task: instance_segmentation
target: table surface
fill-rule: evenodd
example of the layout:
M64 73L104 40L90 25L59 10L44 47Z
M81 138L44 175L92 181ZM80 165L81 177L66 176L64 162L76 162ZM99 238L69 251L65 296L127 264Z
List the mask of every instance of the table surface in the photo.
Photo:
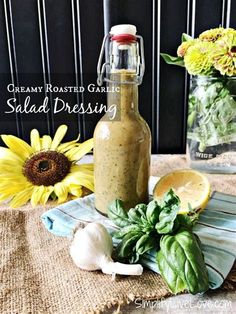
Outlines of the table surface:
M173 313L177 314L192 313L190 314L199 313L220 313L218 314L227 313L229 314L236 313L236 292L218 290L216 291L210 291L203 296L199 295L194 296L189 294L185 294L171 297L161 301L145 303L144 301L138 300L135 302L121 308L121 313L133 314L135 313L139 314L160 313ZM180 155L152 155L152 175L162 175L170 170L181 168L183 164L175 164L175 158ZM235 180L236 176L234 175L228 176L220 175L207 175L214 187L214 180L221 178L221 181L227 183L226 190ZM92 162L93 156L85 156L81 162L84 163ZM233 190L232 194L236 194L236 185L233 183ZM113 308L105 312L109 314L115 313ZM183 158L183 162L186 164Z

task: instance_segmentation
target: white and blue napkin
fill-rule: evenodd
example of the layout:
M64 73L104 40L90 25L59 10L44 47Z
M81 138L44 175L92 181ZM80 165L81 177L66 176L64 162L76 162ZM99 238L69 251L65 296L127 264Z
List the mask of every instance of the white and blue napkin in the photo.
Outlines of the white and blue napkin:
M202 212L194 228L194 232L199 236L202 244L202 249L209 276L210 288L213 289L220 287L232 268L236 257L236 196L229 195L217 192L214 192L211 197L206 209ZM57 236L72 237L75 230L80 223L87 223L95 221L102 224L111 232L117 229L110 219L105 217L96 211L94 204L94 194L63 204L49 210L42 215L42 221L47 230ZM159 272L155 258L155 252L151 252L143 256L140 262L145 266L155 272ZM158 178L152 177L150 181L150 192L153 187Z

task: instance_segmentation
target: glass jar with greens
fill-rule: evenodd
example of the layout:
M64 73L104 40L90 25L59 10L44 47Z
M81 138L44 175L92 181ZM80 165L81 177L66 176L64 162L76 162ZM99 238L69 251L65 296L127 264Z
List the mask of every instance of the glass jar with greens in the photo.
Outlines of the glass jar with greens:
M180 66L185 68L189 74L195 76L191 80L189 99L188 122L187 147L187 155L190 161L190 166L207 172L226 173L236 173L236 29L219 27L203 31L198 37L194 38L186 34L182 34L181 43L177 50L177 56L172 56L165 53L160 54L167 63Z
M191 78L188 108L188 116L187 125L188 129L187 136L187 154L191 167L201 170L214 173L236 173L236 77L221 77L197 76Z

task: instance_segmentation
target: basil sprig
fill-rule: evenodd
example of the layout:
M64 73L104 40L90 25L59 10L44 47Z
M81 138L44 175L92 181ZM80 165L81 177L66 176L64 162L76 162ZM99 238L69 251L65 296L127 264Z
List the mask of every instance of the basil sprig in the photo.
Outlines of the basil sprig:
M157 251L156 259L161 275L173 293L177 293L186 290L194 294L208 290L209 286L207 272L200 246L200 242L196 235L192 232L192 228L199 215L190 211L190 215L178 215L180 202L178 197L171 188L165 195L162 201L153 200L148 205L140 204L128 211L125 211L122 200L116 200L109 205L108 212L109 218L121 229L113 233L114 238L121 240L116 249L116 256L122 260L127 260L131 263L137 262L144 253L154 249Z
M111 203L108 209L108 215L111 220L118 226L123 228L113 233L113 237L121 240L116 249L116 254L119 259L127 260L131 263L136 263L139 259L140 255L142 255L146 252L158 246L160 237L155 230L155 226L158 221L160 209L158 204L155 200L149 203L148 205L144 204L140 204L126 212L123 207L123 202L120 200L116 200Z

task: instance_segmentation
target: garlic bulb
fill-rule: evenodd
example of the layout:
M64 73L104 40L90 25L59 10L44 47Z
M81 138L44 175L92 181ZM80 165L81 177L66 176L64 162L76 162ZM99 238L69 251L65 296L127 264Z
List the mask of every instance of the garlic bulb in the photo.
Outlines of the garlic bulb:
M141 275L143 271L143 267L139 264L135 265L131 265L114 262L111 257L112 252L113 248L112 239L110 235L104 226L98 223L90 223L83 229L81 229L76 232L70 248L70 254L73 260L78 267L85 270L92 271L101 269L103 273L110 274L135 275Z

